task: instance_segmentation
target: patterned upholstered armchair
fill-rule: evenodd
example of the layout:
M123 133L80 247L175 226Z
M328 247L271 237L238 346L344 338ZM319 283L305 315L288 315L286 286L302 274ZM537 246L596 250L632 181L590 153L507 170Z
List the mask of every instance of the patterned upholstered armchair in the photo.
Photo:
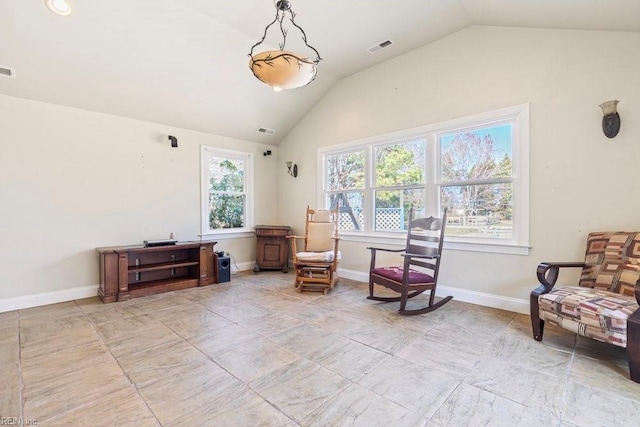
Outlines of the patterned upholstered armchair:
M530 305L532 326L534 339L541 341L545 322L549 322L583 336L622 347L626 346L631 380L640 382L640 232L595 232L588 235L585 261L573 263L542 263L538 266L537 275L541 285L531 293ZM582 268L579 286L554 288L560 268Z

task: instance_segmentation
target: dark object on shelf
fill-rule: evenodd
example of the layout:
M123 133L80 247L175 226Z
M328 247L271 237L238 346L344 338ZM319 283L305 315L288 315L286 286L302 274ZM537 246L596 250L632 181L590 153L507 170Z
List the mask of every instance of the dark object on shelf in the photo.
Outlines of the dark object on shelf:
M288 273L288 244L286 238L291 232L290 226L257 225L255 228L257 240L256 255L256 263L254 267L254 272L258 272L262 270L277 270L281 269L284 273Z
M230 258L225 256L218 256L218 262L217 260L218 270L218 278L217 283L225 283L230 282L231 278L231 265Z
M143 242L145 247L151 247L162 246L175 245L177 242L177 240L169 239L170 240L164 239L162 240L144 240Z
M158 246L146 247L141 245L97 248L100 258L100 286L98 294L103 303L107 303L160 293L216 283L217 275L217 266L214 262L214 255L213 248L216 242L186 242L165 246Z

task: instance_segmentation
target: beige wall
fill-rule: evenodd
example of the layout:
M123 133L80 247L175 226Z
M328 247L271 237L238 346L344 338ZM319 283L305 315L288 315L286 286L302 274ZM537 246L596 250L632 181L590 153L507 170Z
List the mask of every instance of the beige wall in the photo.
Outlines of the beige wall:
M531 254L527 256L448 251L443 262L441 284L473 295L477 292L525 302L535 282L535 266L542 260L580 260L586 235L591 230L617 229L638 230L640 201L636 172L640 158L640 34L618 33L474 27L340 81L276 148L228 138L0 95L0 301L98 284L97 246L141 243L143 239L168 237L172 231L180 241L199 238L200 144L255 152L257 224L288 224L301 231L306 204L316 206L317 148L529 102L531 114ZM352 276L362 277L369 267L366 244L344 241L341 268ZM613 141L602 136L600 102L618 98L623 128ZM221 240L217 248L230 251L241 265L250 265L255 258L255 239ZM285 160L297 162L300 176L295 180L286 173ZM177 135L180 147L172 150L165 135ZM274 156L262 157L265 149L272 149Z
M198 240L200 229L200 145L255 152L257 223L277 223L277 190L275 186L277 149L239 140L31 101L0 95L0 300L95 285L99 282L97 246L141 244L144 239L168 238L172 232L178 240ZM255 238L220 240L216 248L231 252L239 264L252 263L255 258ZM178 138L179 148L172 148L166 137L170 134ZM262 152L267 149L273 149L275 156L263 157Z
M344 79L302 120L280 145L280 158L297 161L300 167L300 178L280 177L281 221L292 225L298 232L302 229L304 206L317 204L316 194L307 190L316 186L316 157L318 148L525 103L530 103L530 217L531 252L529 256L480 253L447 250L442 266L441 285L462 290L470 297L477 292L525 301L536 282L535 267L541 261L583 259L585 235L594 230L640 230L640 188L637 170L640 160L640 34L482 27L472 27L375 67ZM355 277L368 270L369 255L365 243L343 242L341 268ZM614 140L607 139L602 132L600 102L619 98L622 129Z

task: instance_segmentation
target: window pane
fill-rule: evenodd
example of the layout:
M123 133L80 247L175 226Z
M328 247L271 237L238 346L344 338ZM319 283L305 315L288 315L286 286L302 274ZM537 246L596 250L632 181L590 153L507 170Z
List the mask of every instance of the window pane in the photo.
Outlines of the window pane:
M498 126L440 136L441 162L441 182L487 179L512 176L512 124L504 124Z
M424 139L382 146L375 147L376 176L375 181L377 187L387 187L400 185L424 183L425 173L425 153L426 145Z
M333 193L328 195L328 199L325 206L335 209L337 205L339 208L339 230L363 230L364 224L363 201L363 193L360 191L353 191L349 192Z
M211 229L232 228L240 228L244 227L245 196L241 195L237 196L233 195L215 194L209 194L209 226Z
M364 150L360 151L330 155L326 157L326 167L327 189L332 190L364 188Z
M374 227L376 231L402 231L407 229L409 210L412 206L416 216L424 216L425 208L425 193L423 189L406 189L404 190L397 190L375 191L375 222Z
M244 160L240 159L233 159L215 156L209 156L210 182L210 191L244 192Z
M512 183L502 183L500 184L453 186L441 187L441 208L448 208L448 219L446 229L447 236L482 237L508 239L513 237Z

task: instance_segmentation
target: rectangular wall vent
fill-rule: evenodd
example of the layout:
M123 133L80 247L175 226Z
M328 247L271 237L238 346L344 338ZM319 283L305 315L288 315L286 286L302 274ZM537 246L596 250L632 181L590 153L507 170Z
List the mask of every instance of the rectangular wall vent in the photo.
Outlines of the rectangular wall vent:
M276 131L271 129L265 128L259 128L258 131L258 133L260 133L268 135L273 135L275 132Z
M394 43L390 40L386 40L382 42L372 46L367 49L368 52L373 53L374 53L389 46L393 44Z
M8 67L0 65L0 76L6 77L15 78L16 74L16 72L15 68Z

